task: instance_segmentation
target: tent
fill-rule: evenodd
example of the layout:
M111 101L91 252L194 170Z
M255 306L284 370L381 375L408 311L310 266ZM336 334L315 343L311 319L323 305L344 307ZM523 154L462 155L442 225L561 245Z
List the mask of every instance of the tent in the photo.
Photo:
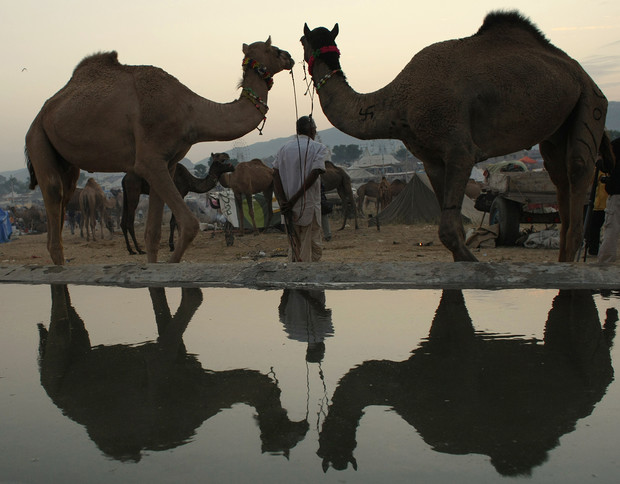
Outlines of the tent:
M423 173L415 173L412 178L398 196L394 198L390 204L378 214L379 222L383 224L397 224L438 223L440 219L440 207L427 175ZM477 223L482 219L483 213L474 208L474 201L465 196L464 198L461 212L465 222Z
M0 243L4 243L9 241L12 232L12 228L9 215L7 212L0 208Z

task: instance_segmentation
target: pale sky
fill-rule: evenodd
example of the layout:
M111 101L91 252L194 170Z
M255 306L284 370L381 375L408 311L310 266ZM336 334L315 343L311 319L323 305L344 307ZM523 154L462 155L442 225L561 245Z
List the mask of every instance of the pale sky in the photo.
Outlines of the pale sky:
M337 40L341 53L341 64L351 86L360 93L374 91L392 80L417 51L435 42L468 36L476 32L489 11L499 9L517 9L532 20L552 43L580 62L611 101L620 101L620 2L616 0L471 0L406 1L402 0L314 0L310 2L271 0L266 2L187 0L168 1L156 0L0 0L0 60L2 67L0 81L0 172L24 167L23 147L25 133L44 102L64 85L81 59L95 52L117 50L121 64L158 65L200 95L217 102L230 102L239 96L238 83L241 77L242 44L265 40L271 35L274 45L290 52L296 62L294 73L297 107L296 111L292 76L286 71L278 74L268 99L269 109L263 137L256 130L235 142L199 143L190 150L187 157L196 162L215 152L293 134L296 116L309 114L312 108L309 96L304 96L303 50L299 41L306 21L311 29L321 25L330 28L338 21L340 32ZM313 111L319 130L332 127L321 112L317 96Z

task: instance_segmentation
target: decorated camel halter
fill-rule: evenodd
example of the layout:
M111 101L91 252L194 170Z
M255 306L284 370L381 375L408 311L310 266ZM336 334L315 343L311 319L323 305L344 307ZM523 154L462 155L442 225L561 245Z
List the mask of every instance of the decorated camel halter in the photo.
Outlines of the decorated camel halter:
M250 100L259 112L263 115L262 126L256 128L261 136L266 122L266 114L269 109L265 101L263 101L250 87L244 87L242 90L241 96ZM243 69L251 68L264 80L267 85L267 89L270 90L274 83L272 75L268 72L266 67L262 65L257 61L248 57L245 57L242 63Z
M251 68L264 80L267 85L269 91L272 87L274 82L272 74L269 73L266 67L262 65L257 61L248 57L245 57L242 63L243 69Z
M335 53L340 57L340 52L336 45L322 47L314 51L313 52L308 61L308 71L312 77L315 60L323 54L330 53ZM333 76L336 74L340 74L344 76L343 71L339 68L333 70L318 81L315 81L314 84L317 91L321 89L326 82Z

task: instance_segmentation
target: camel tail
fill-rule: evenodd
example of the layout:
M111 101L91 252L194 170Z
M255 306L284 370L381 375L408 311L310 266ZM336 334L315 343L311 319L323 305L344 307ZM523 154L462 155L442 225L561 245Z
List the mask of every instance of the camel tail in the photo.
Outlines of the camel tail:
M27 168L29 172L30 178L30 180L29 189L34 190L36 187L38 183L34 169L31 162L27 148L27 147L24 148L24 152Z
M599 148L599 153L602 158L606 173L611 173L611 172L615 166L616 160L609 136L608 136L607 132L604 132L601 141Z

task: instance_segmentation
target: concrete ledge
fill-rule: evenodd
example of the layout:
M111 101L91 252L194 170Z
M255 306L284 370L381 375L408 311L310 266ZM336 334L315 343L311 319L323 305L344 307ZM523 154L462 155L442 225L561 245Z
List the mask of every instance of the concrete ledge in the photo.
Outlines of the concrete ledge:
M297 288L346 289L495 289L522 288L575 289L620 289L620 266L577 263L553 263L543 264L521 263L422 262L384 263L305 263L289 264L282 262L262 262L250 264L144 264L61 266L0 266L0 283L98 285L128 287L146 287L151 286L182 287L187 286L268 289Z

